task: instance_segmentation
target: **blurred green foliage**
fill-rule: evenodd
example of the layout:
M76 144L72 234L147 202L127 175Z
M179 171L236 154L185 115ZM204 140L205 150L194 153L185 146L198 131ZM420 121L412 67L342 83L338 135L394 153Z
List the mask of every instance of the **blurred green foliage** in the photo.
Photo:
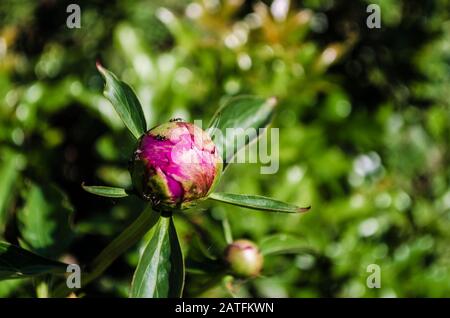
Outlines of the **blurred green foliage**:
M51 251L66 261L86 264L142 210L142 203L133 198L115 200L97 198L81 190L80 183L130 186L127 163L134 146L132 136L126 131L108 101L102 95L103 82L94 65L98 59L135 89L150 127L178 116L188 121L202 119L205 126L223 99L240 93L279 98L278 114L272 126L280 129L280 169L276 175L261 175L258 164L232 164L219 188L223 191L264 195L313 208L305 215L274 215L215 204L176 218L186 258L194 261L199 251L220 253L226 244L221 224L229 224L233 238L248 238L265 245L273 234L285 234L306 247L286 255L267 255L263 276L249 281L216 278L211 266L207 275L192 271L188 273L185 296L336 297L436 297L450 296L450 9L449 0L383 0L371 1L317 0L291 1L288 12L281 9L284 1L207 0L203 1L80 1L82 29L68 29L65 25L69 1L5 0L0 5L0 236L12 243L37 251ZM83 291L86 296L126 296L138 255L138 246L122 257L98 280ZM30 217L47 221L46 229L57 221L45 219L56 212L58 220L70 211L74 233L60 224L57 232L43 233L43 241L33 241L36 229ZM35 296L32 280L0 281L0 296ZM370 2L381 5L381 29L366 28L366 7ZM366 288L367 265L378 264L381 268L381 289ZM63 229L68 232L65 240L61 237Z

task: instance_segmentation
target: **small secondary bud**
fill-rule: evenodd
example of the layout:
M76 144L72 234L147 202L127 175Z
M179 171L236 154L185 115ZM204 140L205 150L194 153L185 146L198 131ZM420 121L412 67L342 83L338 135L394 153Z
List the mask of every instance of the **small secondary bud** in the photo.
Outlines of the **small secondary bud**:
M258 248L254 243L248 240L237 240L227 246L225 253L225 260L229 265L233 273L238 276L245 277L250 277L257 276L261 272L263 265L263 257Z

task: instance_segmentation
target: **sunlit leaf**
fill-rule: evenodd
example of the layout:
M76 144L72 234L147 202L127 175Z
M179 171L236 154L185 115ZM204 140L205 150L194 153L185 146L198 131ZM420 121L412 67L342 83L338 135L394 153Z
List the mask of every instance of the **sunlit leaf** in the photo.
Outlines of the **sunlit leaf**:
M112 104L125 125L135 137L137 139L146 132L146 122L142 108L135 94L129 85L119 80L114 74L103 67L97 62L97 68L104 78L106 83L104 91L104 95Z
M294 213L304 212L308 211L311 207L301 207L266 197L255 195L236 194L228 193L212 193L209 197L210 199L221 202L246 208L273 212Z
M93 194L105 197L117 198L129 196L125 189L121 188L104 186L87 186L83 184L82 183L82 188L86 191Z
M274 97L268 99L252 96L241 96L232 98L217 111L210 123L210 127L209 131L221 154L224 162L224 167L229 163L236 153L255 139L259 137L262 128L266 128L270 123L274 114L275 108L277 102Z
M184 283L184 262L176 231L173 222L172 218L162 217L159 222L140 259L134 275L130 292L130 297L139 298L154 298L181 297Z

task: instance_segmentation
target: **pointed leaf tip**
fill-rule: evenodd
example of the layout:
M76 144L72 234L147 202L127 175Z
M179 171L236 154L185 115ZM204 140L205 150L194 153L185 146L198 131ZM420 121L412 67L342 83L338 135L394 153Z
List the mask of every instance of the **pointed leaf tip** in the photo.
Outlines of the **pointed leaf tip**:
M133 135L137 139L146 132L146 120L140 103L134 91L129 85L122 81L113 73L109 71L101 65L98 60L95 65L105 81L105 85L103 95L109 100L127 128Z
M267 104L273 108L275 108L278 104L278 98L274 96L270 97L267 101Z
M213 200L233 205L251 209L273 212L294 213L304 212L308 211L310 207L305 208L301 208L295 205L288 203L283 202L278 200L266 197L257 195L236 194L230 193L224 193L217 192L210 194L209 198Z
M105 71L106 71L102 64L101 64L100 60L97 60L95 65L96 65L97 70L98 70L103 77L105 76Z

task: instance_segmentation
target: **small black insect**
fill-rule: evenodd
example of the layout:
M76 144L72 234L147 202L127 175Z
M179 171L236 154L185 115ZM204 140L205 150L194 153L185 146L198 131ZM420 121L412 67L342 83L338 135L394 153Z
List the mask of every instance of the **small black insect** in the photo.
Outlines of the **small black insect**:
M167 138L163 136L158 134L158 135L155 136L155 139L159 141L163 141L168 139Z
M184 120L181 118L173 118L168 121L173 122L180 122Z
M145 200L148 201L152 201L153 197L152 195L146 193L142 193L144 194L142 195Z
M143 196L143 197L146 201L150 201L151 202L153 206L158 206L160 204L161 200L161 199L158 198L153 194L144 193Z

